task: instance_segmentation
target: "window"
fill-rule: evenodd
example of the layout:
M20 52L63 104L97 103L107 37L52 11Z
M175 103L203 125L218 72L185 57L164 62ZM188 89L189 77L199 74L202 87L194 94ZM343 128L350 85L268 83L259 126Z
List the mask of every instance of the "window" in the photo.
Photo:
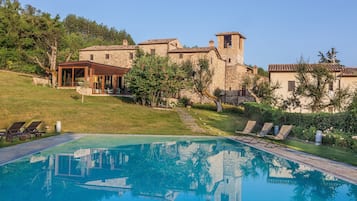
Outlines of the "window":
M246 90L246 86L244 86L243 85L242 90L241 96L246 96L247 95Z
M228 63L231 63L231 58L229 58L228 61Z
M92 53L90 56L90 60L94 60L94 55Z
M105 56L106 59L109 59L110 57L109 53L108 55L107 53Z
M232 44L232 40L231 35L225 35L224 38L224 48L231 48Z
M181 52L179 55L180 60L181 59L183 58L183 54Z
M295 89L295 81L288 81L288 91L294 91Z
M151 49L150 51L151 55L155 55L155 49Z
M333 91L333 82L330 82L329 85L329 90L332 91Z
M133 53L129 53L129 58L131 61L134 57Z

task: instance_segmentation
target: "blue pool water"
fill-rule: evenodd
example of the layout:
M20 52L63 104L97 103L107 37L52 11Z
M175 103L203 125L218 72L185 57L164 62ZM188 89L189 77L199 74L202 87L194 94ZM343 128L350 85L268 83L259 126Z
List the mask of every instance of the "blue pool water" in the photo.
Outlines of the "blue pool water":
M357 186L297 163L292 162L236 142L223 138L191 137L115 136L88 136L32 155L0 167L0 201L82 201L114 201L127 200L144 201L175 200L180 201L197 200L208 201L212 200L221 201L348 201L357 200Z

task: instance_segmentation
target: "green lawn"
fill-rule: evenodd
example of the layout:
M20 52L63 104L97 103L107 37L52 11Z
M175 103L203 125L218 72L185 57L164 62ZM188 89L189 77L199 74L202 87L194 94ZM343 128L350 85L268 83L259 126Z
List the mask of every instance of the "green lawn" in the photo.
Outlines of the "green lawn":
M198 123L204 126L214 134L214 133L222 135L232 135L236 129L243 130L244 127L248 119L244 118L237 109L230 106L225 106L225 109L223 113L218 113L214 111L214 106L213 105L209 106L199 106L189 110L191 114L196 117ZM292 139L289 139L283 142L272 142L282 144L290 148L308 153L325 158L346 163L357 166L357 153L350 150L346 150L334 147L326 146L317 146L313 144Z
M16 121L24 121L29 122L33 120L42 120L49 128L48 132L53 134L56 121L62 121L62 132L87 133L107 133L130 134L159 134L182 135L197 135L186 128L175 111L158 110L151 108L129 103L119 98L113 97L86 97L82 105L81 98L74 90L60 90L47 87L37 86L33 86L31 76L5 71L0 71L0 129L6 128L12 123ZM188 110L192 116L196 118L196 122L207 130L207 134L212 135L233 135L236 129L242 130L247 120L242 114L242 110L236 107L225 105L225 110L221 113L214 112L214 105L199 105ZM357 166L357 154L347 150L343 150L332 147L320 146L292 140L289 140L284 143L291 148L334 160L352 164ZM10 145L3 140L0 143L0 147Z
M323 145L317 146L314 144L304 142L295 140L288 140L283 143L287 146L287 147L301 151L315 155L325 158L350 164L357 166L357 153L353 152L349 150L346 150L334 147L326 146Z
M90 133L119 133L142 134L191 134L191 131L186 128L181 122L177 113L173 111L165 111L141 106L126 102L116 97L86 97L82 105L80 96L73 90L62 90L45 87L32 85L32 77L11 72L0 71L0 109L1 113L0 120L0 129L6 128L12 123L16 121L24 121L29 122L33 120L42 120L49 128L49 132L53 132L56 121L61 121L63 132Z
M190 114L195 118L197 123L208 130L209 133L215 135L230 135L234 134L235 130L239 129L243 129L246 123L247 119L241 115L242 111L240 111L237 107L228 105L224 105L224 111L221 113L216 113L214 105L198 105L193 108L189 109Z

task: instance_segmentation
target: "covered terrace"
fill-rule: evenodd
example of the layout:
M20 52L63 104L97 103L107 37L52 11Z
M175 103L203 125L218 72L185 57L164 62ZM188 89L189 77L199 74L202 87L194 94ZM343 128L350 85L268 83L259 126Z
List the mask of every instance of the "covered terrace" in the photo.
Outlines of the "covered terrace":
M89 61L76 61L74 62L70 62L60 63L58 66L58 88L75 88L79 86L85 86L92 89L92 94L118 94L122 93L125 87L124 84L124 76L130 69L126 68L97 63Z

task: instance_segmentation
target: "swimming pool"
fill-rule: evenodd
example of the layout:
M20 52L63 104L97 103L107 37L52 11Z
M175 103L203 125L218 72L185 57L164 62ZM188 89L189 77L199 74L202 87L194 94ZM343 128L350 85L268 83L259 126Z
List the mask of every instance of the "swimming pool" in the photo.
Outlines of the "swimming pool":
M211 137L135 136L89 136L51 148L0 167L0 201L21 201L62 200L69 201L73 200L106 201L133 200L137 201L164 200L200 200L235 201L264 200L285 201L290 200L299 201L303 200L320 201L324 200L339 201L349 201L357 200L357 186L300 164L292 162L228 139Z

